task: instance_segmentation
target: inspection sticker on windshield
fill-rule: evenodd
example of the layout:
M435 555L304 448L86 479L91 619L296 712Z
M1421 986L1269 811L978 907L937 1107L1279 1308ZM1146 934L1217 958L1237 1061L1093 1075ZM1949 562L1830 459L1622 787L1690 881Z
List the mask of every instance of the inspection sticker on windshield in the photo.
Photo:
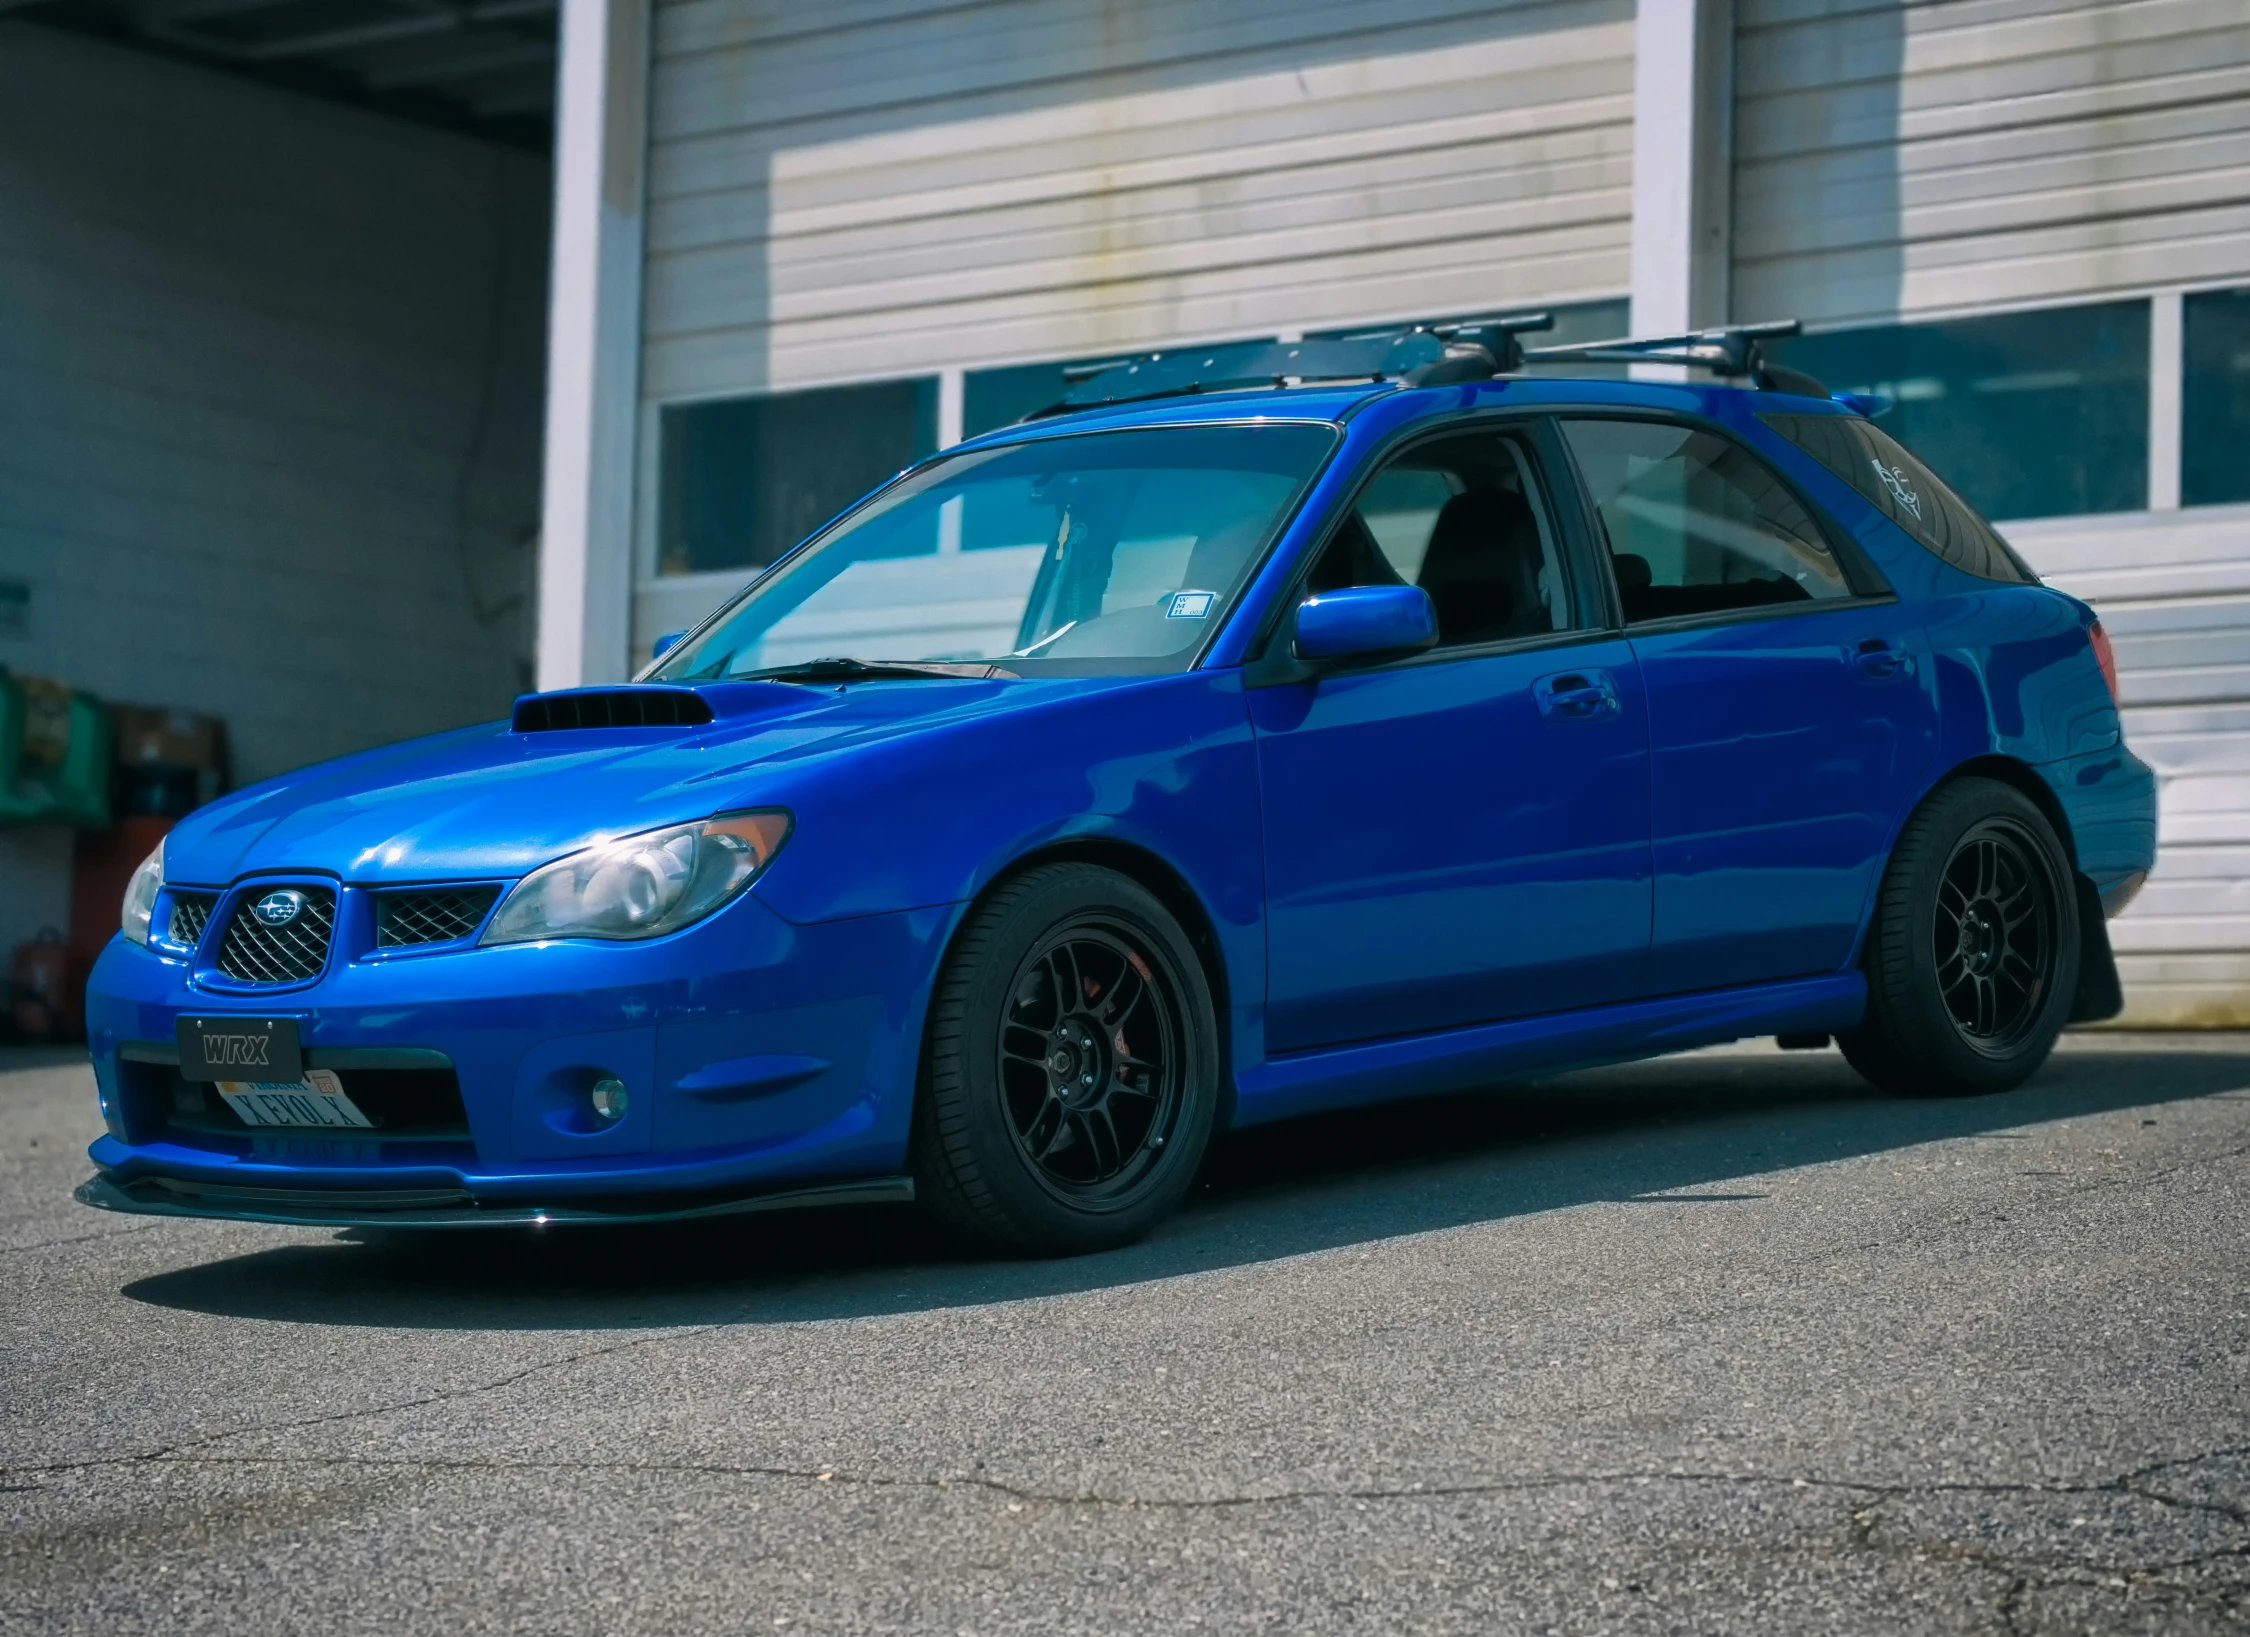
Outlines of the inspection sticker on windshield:
M1204 591L1180 591L1171 598L1165 617L1175 619L1201 619L1207 617L1215 598L1215 593Z
M372 1123L348 1098L335 1071L308 1068L302 1081L286 1082L219 1081L216 1086L226 1103L246 1124L258 1127L334 1128L372 1128Z

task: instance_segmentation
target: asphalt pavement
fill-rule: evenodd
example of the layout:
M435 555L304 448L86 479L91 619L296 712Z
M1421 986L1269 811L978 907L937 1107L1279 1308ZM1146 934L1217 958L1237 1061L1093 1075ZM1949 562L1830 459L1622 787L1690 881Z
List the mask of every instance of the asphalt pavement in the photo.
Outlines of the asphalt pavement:
M1965 1103L1877 1099L1834 1056L1745 1048L1271 1128L1230 1138L1186 1212L1143 1246L1073 1262L948 1261L887 1209L630 1230L396 1236L100 1215L69 1200L97 1125L88 1071L62 1053L0 1055L0 1632L605 1633L2181 1632L2250 1630L2250 1037L2079 1036L2022 1092Z

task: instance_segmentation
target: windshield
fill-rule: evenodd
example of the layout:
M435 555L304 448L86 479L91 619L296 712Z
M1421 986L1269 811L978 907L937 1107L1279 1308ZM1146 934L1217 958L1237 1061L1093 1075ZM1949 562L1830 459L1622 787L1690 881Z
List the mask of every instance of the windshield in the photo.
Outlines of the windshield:
M1014 674L1138 674L1185 668L1336 441L1326 424L1258 424L1139 429L1056 437L972 451L934 463L852 512L746 592L717 619L648 672L651 679L680 682L744 678L814 661L847 658L872 664L989 661Z

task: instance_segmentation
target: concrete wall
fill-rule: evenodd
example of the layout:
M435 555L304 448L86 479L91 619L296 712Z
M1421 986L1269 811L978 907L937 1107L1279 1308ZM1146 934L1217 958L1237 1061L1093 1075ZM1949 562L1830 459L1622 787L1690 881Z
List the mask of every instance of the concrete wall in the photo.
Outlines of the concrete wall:
M18 22L0 24L0 579L31 584L28 629L0 636L0 666L55 676L109 698L216 713L226 719L244 781L373 744L497 715L527 682L533 537L537 526L548 183L543 160ZM0 954L59 908L52 839L0 838Z

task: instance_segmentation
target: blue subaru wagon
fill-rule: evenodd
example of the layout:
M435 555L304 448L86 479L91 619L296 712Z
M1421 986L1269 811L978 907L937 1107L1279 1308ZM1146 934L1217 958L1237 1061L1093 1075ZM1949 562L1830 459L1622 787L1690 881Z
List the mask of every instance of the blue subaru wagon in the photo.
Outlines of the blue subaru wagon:
M628 684L524 696L509 719L356 755L251 787L196 812L139 871L89 989L90 1041L106 1128L80 1199L108 1209L316 1224L436 1225L648 1219L862 1200L914 1201L960 1242L1030 1254L1092 1250L1140 1235L1178 1202L1221 1128L1756 1035L1840 1047L1874 1084L1908 1096L1991 1093L2033 1073L2064 1026L2120 1006L2105 925L2152 867L2154 780L2123 743L2108 644L2090 608L2041 584L1991 528L1865 411L1761 357L1759 329L1523 354L1512 320L1130 360L1080 383L1057 411L957 447L897 477L775 564ZM1671 380L1624 379L1631 359L1669 361Z

